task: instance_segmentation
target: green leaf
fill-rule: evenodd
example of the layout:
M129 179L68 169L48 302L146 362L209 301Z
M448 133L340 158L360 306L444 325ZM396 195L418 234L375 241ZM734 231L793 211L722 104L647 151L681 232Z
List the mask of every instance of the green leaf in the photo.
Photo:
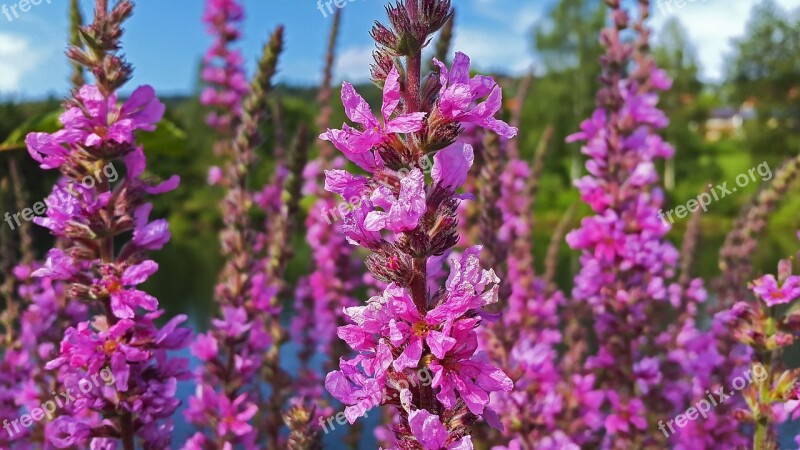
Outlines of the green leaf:
M25 138L31 132L43 132L52 133L58 131L62 126L58 119L62 111L53 111L42 115L29 119L13 131L10 134L6 140L0 144L0 151L8 151L25 149Z
M157 124L157 128L152 132L141 132L137 134L137 142L144 146L146 154L176 155L186 153L188 144L186 133L172 122L168 120L163 120Z

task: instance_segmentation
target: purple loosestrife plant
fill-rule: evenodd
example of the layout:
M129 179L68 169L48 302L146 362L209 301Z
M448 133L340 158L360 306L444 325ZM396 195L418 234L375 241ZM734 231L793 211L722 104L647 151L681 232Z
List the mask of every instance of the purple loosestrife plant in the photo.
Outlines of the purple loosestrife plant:
M749 287L757 300L738 302L726 316L731 318L730 323L737 340L753 349L752 371L760 370L764 376L756 378L743 392L748 409L747 413L741 415L746 423L755 423L753 450L769 450L778 449L776 430L777 425L787 420L796 420L800 415L800 369L786 370L782 360L783 350L793 344L800 329L800 315L798 311L800 296L800 276L793 274L791 259L780 260L777 275L767 274L753 281Z
M470 427L480 416L499 427L499 420L488 406L491 392L512 390L512 381L478 352L477 328L483 323L482 308L497 301L499 280L492 270L482 270L479 260L480 246L473 247L451 261L451 272L443 288L428 290L428 262L432 257L444 254L458 242L456 210L462 195L455 193L465 181L474 156L471 145L454 144L465 123L474 123L512 138L518 131L493 117L501 107L501 88L488 76L469 77L470 58L459 52L451 69L437 61L438 73L421 80L422 50L431 35L443 26L452 13L449 0L407 0L386 7L392 28L377 23L371 32L378 45L372 72L374 82L383 88L383 104L378 118L348 82L343 85L342 98L347 116L360 127L345 126L340 130L329 130L320 137L333 143L345 156L370 174L364 177L341 170L326 171L326 189L347 198L365 199L342 220L347 240L371 251L366 265L376 278L389 284L381 295L371 298L366 305L344 310L352 324L339 328L338 334L358 355L340 361L340 369L326 375L326 389L346 406L345 416L352 423L376 405L392 405L400 414L400 423L394 427L395 449L472 449ZM422 160L430 154L435 154L428 181Z
M24 306L19 317L19 325L16 335L0 363L3 367L0 383L0 405L10 408L2 411L1 418L11 420L40 407L53 397L53 392L64 392L64 386L55 373L45 370L45 366L58 352L58 345L64 335L65 330L85 320L87 313L87 306L74 299L66 299L64 282L46 278L32 277L33 272L41 268L40 262L15 266L13 273L17 280L17 297ZM16 449L28 445L32 448L54 448L46 439L44 427L49 420L37 423L30 430L13 424L0 435L0 443L14 443Z
M241 38L241 23L244 19L244 8L235 0L207 0L203 20L209 33L214 39L212 46L208 49L203 59L202 79L207 85L200 95L200 103L216 109L208 115L207 121L210 126L225 135L233 135L241 118L243 100L248 91L248 83L244 68L243 57L239 51L230 47Z
M257 72L251 84L235 139L230 143L232 158L228 163L225 175L228 191L221 205L225 226L220 235L223 255L227 260L216 293L222 316L212 320L210 331L198 337L191 350L203 363L196 372L197 389L185 413L189 422L201 429L182 447L187 450L221 448L232 445L240 445L248 449L258 449L261 428L256 425L258 408L261 403L260 372L265 362L265 354L275 342L267 326L269 316L275 314L273 299L277 290L266 284L258 255L254 250L259 237L249 217L254 203L248 183L250 170L255 161L255 150L261 141L259 127L264 121L267 100L283 43L283 29L279 27L265 47Z
M56 191L46 217L34 220L67 243L66 247L51 250L43 267L33 275L66 282L67 298L88 303L92 317L65 331L58 356L47 364L46 369L57 369L60 384L75 392L81 380L104 371L113 375L114 383L89 392L81 401L69 405L61 416L47 426L46 435L52 445L59 448L97 448L134 450L138 436L143 449L161 449L169 446L172 432L171 417L181 402L175 397L178 380L187 378L187 359L168 359L167 352L184 348L191 336L190 330L178 327L187 317L178 315L160 329L155 322L163 314L156 299L137 287L159 269L156 263L146 258L148 251L161 249L171 237L164 219L149 221L153 205L145 202L146 196L167 192L178 187L178 177L156 185L143 176L146 168L144 149L135 142L135 131L153 131L165 110L149 86L138 87L127 101L120 105L116 93L131 77L132 68L118 54L123 22L132 14L133 4L122 0L109 12L106 1L97 0L94 23L82 29L85 48L71 47L67 55L90 70L97 84L81 86L67 102L60 119L65 128L53 134L31 133L26 140L29 153L45 169L58 169L65 178ZM125 176L117 178L115 164L125 166ZM126 243L123 236L133 235ZM70 195L57 195L66 190Z
M330 357L325 369L330 369L347 351L344 344L336 338L336 327L346 325L343 308L356 306L358 302L353 293L361 284L362 271L358 269L360 264L354 257L354 247L348 244L339 224L332 222L338 212L338 202L334 194L320 188L320 181L324 181L323 168L327 166L342 170L346 164L343 157L334 158L333 149L328 142L320 141L320 152L318 158L306 166L304 173L305 184L303 193L317 198L306 219L306 238L313 250L313 269L311 274L301 280L296 290L295 310L296 315L292 323L292 339L301 345L301 375L298 380L299 396L321 402L323 397L323 384L319 373L309 365L313 355L323 354ZM334 19L319 98L321 111L318 121L320 129L328 129L331 115L331 83L336 41L342 12L337 11Z
M605 394L601 412L604 432L588 442L606 448L663 448L668 433L652 433L657 427L652 421L659 413L666 420L695 401L694 396L713 386L713 367L723 361L717 349L715 335L698 330L695 324L698 305L706 299L705 289L699 279L684 287L671 281L675 276L678 252L664 237L670 228L659 218L664 194L655 186L658 180L654 163L659 159L670 158L675 151L655 133L667 125L667 117L657 108L658 92L670 88L671 82L647 54L649 33L644 24L649 14L648 1L639 1L640 21L634 24L618 0L607 0L612 23L600 36L606 52L601 60L603 67L597 110L569 140L586 142L581 151L589 157L586 166L589 174L576 182L582 199L596 214L584 219L580 228L566 236L571 247L582 251L580 273L576 276L573 297L591 306L598 349L586 362L585 367ZM622 34L631 27L637 34L636 41L623 41ZM676 316L676 322L664 325L663 317Z
M515 391L496 395L492 404L505 425L504 437L512 439L507 448L578 448L564 435L552 443L563 403L561 388L562 383L555 346L561 342L558 309L564 302L563 293L548 288L546 282L537 276L532 255L531 235L532 231L533 173L529 164L519 158L514 145L505 145L508 156L499 179L499 200L497 204L501 220L499 232L494 228L499 245L508 250L505 258L509 292L501 320L488 326L485 335L485 345L493 360L504 369L514 381ZM594 414L585 406L584 418Z

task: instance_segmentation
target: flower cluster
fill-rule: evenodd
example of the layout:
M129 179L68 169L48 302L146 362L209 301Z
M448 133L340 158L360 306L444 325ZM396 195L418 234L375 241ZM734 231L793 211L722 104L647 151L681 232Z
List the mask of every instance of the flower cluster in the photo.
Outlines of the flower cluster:
M233 140L223 140L219 143L229 149L229 158L225 171L227 193L221 204L225 226L220 235L222 253L227 259L216 290L221 316L212 320L210 331L199 336L192 346L192 353L202 362L195 372L196 392L184 414L188 421L199 429L182 448L189 450L206 449L235 444L248 449L257 449L261 430L254 422L261 395L261 373L267 360L266 355L277 343L269 324L270 318L280 313L274 302L278 287L266 275L265 262L258 257L264 249L259 247L263 233L256 230L250 219L254 196L248 185L249 171L255 160L254 150L260 141L258 131L266 110L267 95L282 47L282 28L278 28L264 49L264 53L244 104L240 122ZM212 1L208 7L213 9L220 2Z
M32 277L32 274L42 266L38 263L20 265L14 268L13 273L18 282L17 295L26 305L19 318L19 329L9 350L4 353L2 361L3 368L0 383L0 399L1 417L6 418L17 416L20 409L31 411L38 407L56 391L62 391L61 383L51 372L44 370L45 364L57 354L58 346L67 328L76 325L86 317L87 311L86 306L74 300L67 300L63 283L52 279ZM23 432L16 434L3 433L0 437L0 443L20 445L32 444L41 440L42 432L34 431L27 435Z
M138 436L144 448L153 449L169 446L172 432L171 417L180 403L175 397L178 380L187 378L188 360L167 358L167 352L187 347L191 332L179 326L187 317L178 315L160 328L154 323L162 314L157 299L136 288L157 271L158 265L147 257L147 252L161 249L171 237L165 220L150 220L152 205L145 202L146 195L166 193L178 186L177 176L159 184L144 177L146 162L143 148L136 143L135 131L153 131L165 111L149 86L139 87L121 106L115 93L130 78L131 68L116 54L122 23L132 12L132 3L122 0L110 12L98 9L94 23L82 29L87 50L75 47L68 52L73 60L91 68L98 84L82 86L66 103L66 111L59 117L64 128L52 134L31 133L26 140L30 154L45 169L59 169L65 179L54 189L65 189L72 194L49 205L47 215L34 221L62 239L64 247L51 250L44 265L34 272L33 276L65 282L67 299L88 303L91 317L66 330L57 356L44 367L49 370L58 369L58 381L65 386L106 367L115 374L116 383L71 406L69 413L60 416L45 429L50 443L59 448L79 447L114 448L120 440L124 449L133 449ZM102 168L115 164L124 164L126 175L114 185ZM123 245L122 236L131 234L131 239Z
M244 18L244 8L235 0L208 0L206 4L203 20L214 39L212 46L208 49L203 59L202 80L209 85L201 93L200 100L201 104L216 107L214 111L207 116L208 125L224 134L232 134L238 125L242 110L242 101L248 90L248 83L244 68L243 57L239 51L229 47L241 38L240 25Z
M503 421L506 436L513 439L509 446L535 442L550 449L542 440L550 439L557 426L564 400L560 391L561 375L555 346L563 340L559 328L558 307L564 303L563 294L550 288L535 272L530 241L531 232L529 183L532 178L531 167L520 159L510 159L501 176L501 199L498 205L503 217L498 240L510 248L506 266L507 276L510 281L510 293L501 320L489 326L485 344L493 359L501 364L515 382L515 391L497 395L493 404ZM566 449L568 440L565 435L560 441Z
M306 166L306 179L310 182L305 192L308 195L319 195L319 199L312 207L306 220L307 240L314 250L313 254L314 270L310 275L299 282L296 292L295 309L297 313L292 323L292 337L294 341L301 344L305 352L302 356L306 365L311 357L316 354L331 355L333 363L339 360L337 355L343 356L344 351L336 346L336 327L344 324L343 309L358 305L354 293L361 283L360 273L353 255L353 246L348 245L344 235L338 227L334 227L325 220L326 213L337 207L337 203L333 195L324 191L317 191L317 182L321 159ZM321 380L315 371L308 367L303 367L303 386L298 386L302 397L322 398ZM344 167L344 162L340 157L332 162L332 167L339 168Z
M800 401L798 395L800 383L800 369L785 369L780 362L780 356L784 350L793 344L800 329L800 318L795 307L800 296L800 276L794 275L790 258L779 262L777 275L767 274L753 281L750 288L757 301L753 302L743 301L735 304L731 310L723 314L737 339L752 349L752 364L762 364L767 376L747 388L743 393L749 409L743 421L755 424L754 448L773 448L770 443L775 442L775 426L787 420L796 420L800 415ZM790 309L781 309L786 304Z
M421 83L421 52L430 35L440 28L452 14L449 0L410 0L387 8L394 29L377 24L372 33L378 44L372 73L375 83L384 88L380 118L348 82L343 84L342 99L348 118L360 126L327 131L322 136L371 176L355 175L342 170L326 170L326 189L347 199L364 198L343 220L342 227L348 241L371 250L367 266L375 278L388 284L382 295L371 298L365 306L344 309L352 324L340 327L338 334L358 355L340 361L340 369L326 375L326 389L346 406L345 415L351 423L375 406L393 404L401 416L394 430L396 448L412 449L472 448L469 427L479 416L500 427L496 414L488 406L491 392L512 390L512 381L500 370L486 362L485 355L479 352L477 328L483 320L482 308L497 301L499 280L492 270L480 269L480 245L451 260L451 271L444 288L430 292L428 266L458 243L456 212L462 195L455 193L463 185L474 159L472 146L455 143L463 124L477 124L512 138L517 130L494 118L501 106L501 88L489 77L469 77L470 58L459 52L450 70L438 60L439 75ZM432 385L420 385L413 380L415 369L429 370L434 375ZM421 159L435 151L430 182L426 179ZM391 55L406 56L406 67L398 67Z
M581 151L589 157L585 167L590 173L576 182L582 199L596 214L582 220L581 227L566 236L571 247L582 251L580 273L576 276L573 297L590 305L593 311L598 349L586 362L586 369L596 374L598 384L606 392L603 407L605 433L600 438L604 445L640 447L649 445L661 437L648 433L648 413L668 414L685 408L692 396L713 385L712 363L721 361L713 337L696 328L697 306L705 300L706 294L700 279L687 286L672 282L679 254L664 237L670 228L658 220L658 211L663 202L663 192L653 187L658 179L655 167L656 160L672 157L674 150L654 132L667 126L667 117L657 108L658 92L669 88L672 82L647 54L649 31L643 26L648 14L647 2L640 2L641 20L634 25L618 1L607 1L613 25L602 32L601 41L606 49L603 59L603 86L598 95L598 107L591 118L581 124L581 131L569 137L568 142L586 142ZM675 313L678 323L659 328L656 317ZM622 39L623 30L632 27L638 39L630 43ZM689 381L684 373L708 374ZM694 367L687 367L689 361L701 361Z

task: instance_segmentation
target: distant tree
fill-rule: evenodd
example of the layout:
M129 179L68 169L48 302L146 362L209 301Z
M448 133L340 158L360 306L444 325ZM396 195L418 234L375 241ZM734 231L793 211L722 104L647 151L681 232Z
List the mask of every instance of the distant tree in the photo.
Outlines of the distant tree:
M598 78L600 74L599 58L603 51L597 35L605 24L606 9L603 3L595 0L558 0L547 12L542 20L535 24L533 35L536 59L542 66L541 76L535 81L524 112L524 123L534 125L534 130L525 135L522 149L531 152L537 140L546 126L550 124L554 126L553 150L549 153L548 167L559 168L567 184L578 167L577 149L575 145L567 146L563 138L577 130L581 121L591 113L595 106L594 94L598 88Z
M753 8L745 34L742 38L734 40L734 52L727 65L727 79L734 85L736 98L742 100L756 96L760 101L784 103L788 96L794 95L796 104L797 95L791 93L800 87L800 14L796 11L792 15L773 0L764 0Z
M653 52L659 66L667 70L673 80L673 89L669 92L677 97L689 95L693 97L699 94L703 88L703 84L699 79L699 66L696 48L691 41L685 28L678 18L671 17L664 24L657 36Z
M698 129L694 124L699 125L708 117L708 109L699 100L705 86L699 78L699 66L697 52L681 22L673 17L666 21L657 36L653 50L654 56L659 66L668 72L673 81L672 89L662 94L661 99L662 108L670 119L670 124L665 133L665 137L677 149L676 158L669 160L664 176L665 184L670 190L674 185L675 179L684 180L692 180L697 189L701 189L708 176L719 171L712 158L702 159L703 154L708 150ZM696 170L701 162L707 163L708 167L703 166L701 170Z
M755 102L758 112L758 119L745 124L746 146L753 157L763 159L765 155L773 162L777 163L787 156L795 154L800 143L800 8L791 13L780 6L773 0L764 0L753 8L744 37L734 41L734 52L727 62L726 73L730 91L730 98L737 102L751 100Z

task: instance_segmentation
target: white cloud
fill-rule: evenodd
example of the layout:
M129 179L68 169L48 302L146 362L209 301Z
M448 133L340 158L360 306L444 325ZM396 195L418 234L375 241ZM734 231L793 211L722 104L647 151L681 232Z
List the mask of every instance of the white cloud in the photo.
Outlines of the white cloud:
M677 0L657 0L654 4L654 25L657 30L670 17L677 17L687 30L691 41L696 47L705 78L716 81L722 79L725 60L732 50L731 42L733 38L740 37L744 35L752 9L760 0L684 0L680 8ZM790 10L798 6L797 0L776 0L779 5Z
M353 47L344 49L337 58L335 70L335 77L339 80L347 80L353 83L368 81L370 78L370 66L373 61L372 55L373 47L369 46L367 47Z
M503 7L501 2L494 0L478 0L478 12L483 14L484 20L480 22L480 27L475 24L458 26L458 19L455 35L454 49L468 54L478 67L516 74L522 74L529 71L534 61L532 53L532 28L541 16L541 8L532 6L521 7Z
M32 48L29 41L24 38L10 34L0 34L0 91L12 91L20 89L20 83L25 75L35 68L40 60L39 53Z
M497 0L473 0L474 11L480 14L483 20L479 22L472 21L468 24L457 26L455 47L470 55L479 67L505 70L515 74L524 73L533 63L531 29L546 9L542 3L521 6ZM692 43L697 49L704 77L710 80L720 80L723 74L725 60L732 51L731 40L744 35L751 9L762 0L654 0L652 4L653 12L653 26L657 31L668 17L677 17L686 28ZM798 9L798 0L776 0L779 5L788 10Z

